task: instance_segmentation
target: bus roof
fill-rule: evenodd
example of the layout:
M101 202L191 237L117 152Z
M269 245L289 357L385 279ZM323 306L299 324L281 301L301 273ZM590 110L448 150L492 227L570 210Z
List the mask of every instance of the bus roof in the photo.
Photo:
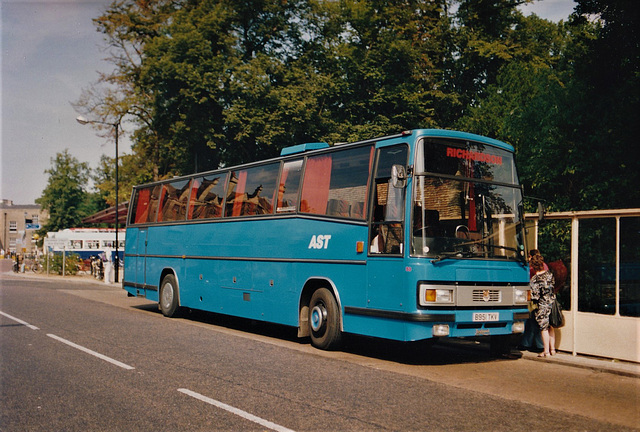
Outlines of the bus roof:
M399 138L408 139L415 139L419 137L433 137L459 139L479 142L495 146L501 148L510 152L514 152L514 147L501 141L480 135L466 132L444 129L414 129L391 135L376 137L369 139L341 144L339 147L361 145ZM291 156L301 153L321 151L324 149L331 149L339 146L335 145L332 146L325 142L312 142L286 147L281 150L280 157ZM191 174L176 177L134 186L136 188L143 186L147 187L153 184L163 184L178 180L191 178L197 175L232 169L240 166L245 167L276 161L278 158L266 159L268 160L255 161L244 164Z
M300 153L312 150L327 148L329 147L329 144L325 142L317 142L313 143L307 143L286 147L282 149L280 155L283 156Z
M465 139L483 143L499 147L508 151L513 152L514 148L513 146L504 142L484 136L471 133L445 129L419 129L405 132L408 135L423 136L444 137L448 138Z

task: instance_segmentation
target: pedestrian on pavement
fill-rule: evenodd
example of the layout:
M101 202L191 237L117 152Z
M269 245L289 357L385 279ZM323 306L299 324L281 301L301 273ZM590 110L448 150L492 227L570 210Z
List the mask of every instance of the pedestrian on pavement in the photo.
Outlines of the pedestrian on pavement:
M533 308L533 301L530 304L530 315L525 324L525 329L518 347L519 349L537 352L543 352L543 346L540 328L535 319L535 311ZM531 263L532 256L540 255L539 249L532 249L529 253L530 279L536 274ZM544 269L548 270L547 264L545 262Z
M535 313L535 319L541 330L541 336L543 344L543 352L538 355L540 357L546 357L551 355L555 355L555 332L549 321L552 305L555 300L554 286L555 282L553 274L549 270L544 268L544 259L542 255L538 254L531 257L531 265L535 272L530 282L531 290L531 298L537 306Z

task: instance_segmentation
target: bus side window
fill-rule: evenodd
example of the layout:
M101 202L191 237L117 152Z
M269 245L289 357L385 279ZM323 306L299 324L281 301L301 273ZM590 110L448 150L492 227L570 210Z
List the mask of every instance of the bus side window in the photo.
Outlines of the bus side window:
M255 167L233 172L230 180L225 207L225 216L230 217L272 214L274 206L277 176L280 168L280 163Z
M327 206L332 163L332 154L325 154L308 158L305 168L302 190L300 211L304 213L325 214Z
M276 213L288 213L296 211L298 195L302 170L303 160L296 160L294 161L284 162L278 190L277 204Z
M396 195L400 192L403 199L404 189L395 189L388 181L376 184L374 200L374 209L372 220L370 251L371 253L392 254L399 254L403 252L403 227L404 213L402 204L397 201Z
M175 221L184 220L186 216L186 206L189 194L189 180L182 180L163 185L163 190L161 204L161 209L158 215L158 221Z
M373 146L367 146L310 157L306 164L302 190L301 207L301 212L357 219L363 219L366 212L365 203L367 199L367 189L373 151Z
M191 188L191 181L187 180L181 183L181 187L177 199L177 207L176 220L184 220L186 219L188 204Z
M372 202L373 206L370 234L370 254L401 254L405 251L403 246L404 232L406 188L397 188L392 185L391 176L392 165L406 165L408 152L406 145L399 145L380 148L375 176L374 194Z
M224 190L226 183L226 173L221 174L211 175L193 179L191 187L191 195L188 216L189 219L199 219L218 218L222 216L222 206L224 194Z
M134 194L130 224L138 224L147 222L149 209L149 203L151 192L151 188L144 188L140 189L135 189Z
M147 222L155 222L157 217L159 200L162 187L161 185L157 185L152 188L150 195L147 218Z

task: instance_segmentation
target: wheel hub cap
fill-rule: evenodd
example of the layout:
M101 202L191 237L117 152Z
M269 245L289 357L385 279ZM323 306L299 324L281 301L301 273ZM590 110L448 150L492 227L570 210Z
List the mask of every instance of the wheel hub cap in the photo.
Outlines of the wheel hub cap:
M325 322L327 317L327 312L323 305L316 305L311 312L311 327L313 331L317 331L321 329Z

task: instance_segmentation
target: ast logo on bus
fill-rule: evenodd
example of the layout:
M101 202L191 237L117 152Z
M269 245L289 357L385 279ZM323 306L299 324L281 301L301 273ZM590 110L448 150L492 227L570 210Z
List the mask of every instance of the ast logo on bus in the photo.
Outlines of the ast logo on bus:
M311 249L327 249L331 235L313 235L309 244L308 248Z

